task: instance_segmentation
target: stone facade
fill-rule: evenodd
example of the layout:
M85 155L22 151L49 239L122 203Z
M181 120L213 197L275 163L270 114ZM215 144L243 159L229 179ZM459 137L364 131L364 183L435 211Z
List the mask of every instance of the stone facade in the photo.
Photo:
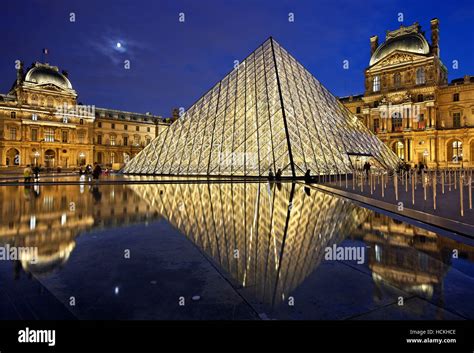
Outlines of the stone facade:
M445 168L474 167L474 76L467 76L447 82L448 70L439 57L439 21L434 18L431 22L431 45L417 23L387 33L385 42L379 45L377 36L370 37L371 55L369 66L365 71L365 92L361 95L341 98L341 102L353 113L403 160L413 166L421 162L432 168Z
M170 125L159 116L98 108L77 103L77 95L70 82L66 72L59 72L58 68L47 64L35 63L23 73L23 65L19 62L17 66L17 78L9 92L0 96L0 167L21 167L27 165L40 165L47 168L72 168L97 162L104 166L118 168L135 155L163 129Z

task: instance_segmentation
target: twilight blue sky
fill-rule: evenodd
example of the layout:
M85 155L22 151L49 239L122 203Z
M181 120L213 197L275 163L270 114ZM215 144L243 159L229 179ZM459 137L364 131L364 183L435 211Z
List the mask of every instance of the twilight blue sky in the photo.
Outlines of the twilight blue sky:
M440 44L442 60L448 68L450 80L467 74L474 75L474 0L434 0L428 1L376 0L199 0L101 0L62 1L58 0L16 0L2 3L0 14L1 49L0 54L0 93L6 93L15 79L14 61L18 59L24 61L26 67L36 60L42 60L42 48L49 48L48 62L68 71L70 79L82 103L111 108L169 116L172 107L188 107L233 68L233 60L241 60L271 35L297 59L336 96L363 93L363 71L368 64L370 51L369 36L377 34L382 41L386 30L399 28L398 13L403 13L405 26L418 21L430 38L429 20L435 17L440 18ZM123 60L131 60L131 70L124 70ZM185 23L180 23L177 17L180 12L185 13ZM342 62L349 59L350 70L343 70ZM459 60L459 70L452 69L452 60ZM290 23L287 16L290 12L294 13L295 21ZM75 22L69 22L72 11L75 15ZM115 45L118 41L123 45L119 50Z

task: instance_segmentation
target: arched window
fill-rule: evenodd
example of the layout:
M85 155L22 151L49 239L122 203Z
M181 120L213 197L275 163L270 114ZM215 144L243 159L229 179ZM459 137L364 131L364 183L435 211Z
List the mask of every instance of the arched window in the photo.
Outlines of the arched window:
M399 86L400 88L401 82L401 74L398 72L394 74L393 79L394 87L398 88Z
M462 141L458 140L451 141L453 142L448 143L447 149L448 161L455 162L453 163L461 162L463 157L462 145Z
M380 91L380 76L375 76L373 79L373 91L376 92Z
M416 72L416 83L417 85L426 83L425 82L425 72L423 68L418 68Z
M405 151L404 144L400 141L398 141L394 144L393 149L394 151L398 157L402 160L404 160L405 155Z

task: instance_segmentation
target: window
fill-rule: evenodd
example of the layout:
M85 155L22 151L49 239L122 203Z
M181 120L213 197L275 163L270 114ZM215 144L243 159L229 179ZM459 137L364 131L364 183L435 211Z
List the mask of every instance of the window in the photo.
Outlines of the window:
M357 107L356 110L356 114L360 114L361 112L361 107Z
M115 129L115 125L113 122L111 125L112 130L113 129Z
M17 131L16 127L11 127L10 130L10 140L16 140L17 136Z
M375 76L373 79L373 92L377 92L380 91L380 76Z
M147 137L146 140L146 144L148 145L151 141L150 137Z
M418 129L422 130L425 129L426 123L424 118L424 114L419 114L418 119Z
M459 93L454 93L453 96L453 101L455 102L459 101Z
M111 135L110 138L110 144L111 146L115 146L116 144L116 137L115 135Z
M83 125L84 124L84 120L81 118L79 122L80 125Z
M128 125L124 125L124 130L128 130Z
M98 122L98 127L101 128L102 126L102 122Z
M422 102L424 101L424 97L423 94L418 94L417 97L417 102Z
M448 146L448 160L450 160L455 163L462 161L463 155L462 146L462 142L458 140L453 140Z
M453 113L453 127L457 128L461 127L461 113L459 112L455 112L457 113Z
M34 142L38 141L38 129L31 129L31 141L35 141Z
M66 124L68 123L68 117L63 117L63 123Z
M416 84L419 85L421 84L425 84L425 72L423 68L418 68L416 72Z
M140 142L140 138L139 136L135 136L134 139L134 144L135 146L139 146Z
M54 142L54 130L51 128L46 128L44 131L44 141L47 142Z
M136 126L136 131L139 131L139 126Z
M150 132L150 127L147 127L147 132Z
M33 121L37 121L38 119L38 118L37 114L32 114L32 119Z
M78 134L78 142L81 143L81 144L85 142L85 132L83 131L79 131Z
M68 141L68 131L62 131L62 143L67 143Z
M374 119L373 122L374 131L375 133L379 132L379 119Z
M11 112L11 119L16 119L16 112Z
M113 152L110 153L110 158L111 164L115 163L115 153Z
M124 146L128 146L128 137L126 136L123 137L123 142Z
M397 112L394 112L392 115L392 131L402 131L403 125L402 117L401 113Z
M402 160L404 160L404 151L405 153L404 145L401 141L397 141L394 145L394 151L398 157L399 158Z
M393 79L394 86L395 88L399 88L401 84L401 74L398 72L394 74Z
M101 145L102 143L102 135L98 135L97 138L97 144Z

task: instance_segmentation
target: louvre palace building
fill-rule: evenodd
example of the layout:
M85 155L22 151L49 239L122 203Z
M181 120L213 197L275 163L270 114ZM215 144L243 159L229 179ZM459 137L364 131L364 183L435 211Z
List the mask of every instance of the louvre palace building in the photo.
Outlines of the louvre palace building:
M431 44L418 23L387 32L384 42L380 44L377 36L370 37L370 61L365 73L365 91L362 95L343 97L341 101L353 113L393 151L397 154L399 158L412 165L422 162L430 168L445 168L474 167L474 76L466 76L448 81L448 70L440 58L439 25L438 18L430 21L431 29Z
M97 162L106 167L119 168L141 150L163 129L169 125L159 116L108 109L98 108L77 103L77 95L65 71L60 72L58 68L45 63L36 62L24 71L22 62L17 62L17 77L8 94L0 94L0 170L10 167L21 167L27 165L40 165L47 168L73 168Z

